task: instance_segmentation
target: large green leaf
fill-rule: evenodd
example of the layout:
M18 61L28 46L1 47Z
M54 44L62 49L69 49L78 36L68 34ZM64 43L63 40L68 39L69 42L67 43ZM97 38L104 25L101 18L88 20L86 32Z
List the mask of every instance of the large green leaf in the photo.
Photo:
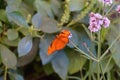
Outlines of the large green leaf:
M40 49L39 54L42 61L43 66L44 65L51 61L56 54L57 52L52 53L54 54L48 55L47 53L48 47L54 38L54 36L52 35L47 35L42 39L40 41L39 47Z
M14 68L15 67L17 63L17 59L14 53L10 51L7 47L1 44L0 45L0 49L1 57L3 64L9 68Z
M51 2L51 8L55 15L59 15L61 4L59 0L51 0L50 4Z
M58 0L52 0L48 1L42 0L35 0L35 7L37 8L37 12L41 15L43 16L47 16L47 14L50 18L54 18L54 13L55 15L59 15L58 12L59 14L60 6L60 1Z
M114 62L112 58L111 60L111 58L107 56L108 57L103 58L101 62L99 63L100 65L99 69L100 73L104 72L105 74L105 72L109 72L113 67L114 66ZM96 73L97 73L98 69L98 63L94 61L95 62L90 63L90 71ZM110 61L108 64L109 59ZM106 66L107 66L107 67L106 68ZM102 69L102 72L101 71Z
M109 46L110 46L113 41L115 40L118 35L120 35L120 24L119 23L117 24L111 25L107 35L107 38L106 38L108 42ZM114 44L110 50L112 54L112 56L117 65L120 67L120 40L117 40Z
M49 33L53 33L59 31L59 29L57 25L57 21L48 17L43 17L42 20L42 26L41 24L40 29L44 32Z
M83 67L86 62L87 59L82 56L76 51L68 49L67 51L69 60L69 73L72 74L73 74L81 70L82 70Z
M57 21L48 17L43 17L37 13L37 14L34 15L32 19L32 23L36 29L42 30L44 32L49 33L53 33L59 31L59 28L57 26Z
M21 13L17 11L15 11L8 13L8 14L10 21L12 21L18 25L24 27L29 27L26 21L26 20Z
M36 29L40 27L42 23L42 18L40 14L36 13L32 18L32 23Z
M96 52L95 45L96 47L95 43L94 43L90 40L88 36L85 32L85 31L81 29L79 33L78 32L79 42L78 47L87 54L92 55L90 53L91 51L93 55L96 56ZM88 51L89 48L90 51Z
M8 29L7 34L8 39L10 40L14 40L18 38L18 32L14 29Z
M36 38L33 40L33 44L32 48L28 54L23 56L19 57L18 58L17 66L24 66L30 63L31 62L32 62L36 55L38 50L39 44L39 40L40 39Z
M32 38L28 36L27 36L23 38L22 38L18 45L18 55L19 57L24 56L28 54L32 48L33 45Z
M5 10L1 9L0 10L0 20L6 22L8 22L7 17Z
M84 4L85 1L83 0L70 0L69 7L70 5L70 11L79 11L83 8Z
M53 14L51 8L51 6L49 2L44 0L35 0L35 5L37 9L38 13L44 16L48 15L53 18Z
M52 64L52 66L55 72L60 76L62 80L66 80L68 68L69 62L68 58L63 50L62 50L58 52L57 53L54 57L51 62Z
M20 12L24 16L25 19L27 19L28 21L30 20L28 20L28 16L31 16L31 14L33 14L33 12L35 10L31 9L31 7L30 7L26 4L23 1L22 3L18 1L18 3L14 4L14 1L13 4L8 4L8 6L6 7L6 13L7 13L8 19L9 21L11 21L11 18L10 18L9 13L13 12L13 11L17 11ZM16 2L16 0L15 1ZM8 0L7 0L8 1ZM13 4L14 4L14 5ZM17 4L17 5L16 5ZM29 18L30 18L30 17Z

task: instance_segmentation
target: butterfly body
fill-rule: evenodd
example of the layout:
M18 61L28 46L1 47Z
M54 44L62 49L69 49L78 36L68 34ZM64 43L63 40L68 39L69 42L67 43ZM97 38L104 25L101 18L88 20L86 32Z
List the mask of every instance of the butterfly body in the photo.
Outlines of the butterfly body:
M69 36L71 35L70 31L66 30L62 30L64 31L60 32L60 34L56 36L56 37L52 42L48 48L48 55L49 55L58 50L61 50L62 49L68 44L69 40Z

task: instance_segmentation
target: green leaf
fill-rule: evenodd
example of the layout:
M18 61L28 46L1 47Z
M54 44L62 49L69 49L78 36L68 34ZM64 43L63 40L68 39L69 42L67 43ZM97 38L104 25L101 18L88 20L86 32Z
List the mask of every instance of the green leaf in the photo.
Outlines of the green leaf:
M10 18L9 17L10 21L12 21L18 25L24 27L29 27L26 21L26 20L21 13L17 11L13 11L13 12L8 13L8 15Z
M3 37L1 41L1 43L5 44L9 46L16 46L14 47L18 46L18 42L20 41L20 38L18 38L14 40L12 40L12 41L7 38L8 37Z
M107 35L107 38L106 38L108 42L109 47L114 40L115 40L118 35L120 35L120 24L119 23L117 24L111 25ZM117 40L114 44L110 50L112 54L112 56L115 62L118 66L119 68L120 66L120 56L119 58L120 54L120 40Z
M33 45L32 38L28 36L27 36L23 38L22 38L18 45L18 55L19 57L24 56L28 54L32 48Z
M0 10L0 20L6 22L8 22L7 17L5 10L1 9Z
M6 1L8 5L16 7L19 7L22 1L23 0L8 0Z
M59 0L51 0L51 8L53 12L55 15L59 15L61 4Z
M67 53L69 60L69 74L73 74L83 69L83 67L85 64L87 59L82 56L77 52L73 50L68 49L67 51L68 55Z
M16 11L21 13L23 15L21 16L25 16L24 17L28 22L29 20L29 18L27 17L31 16L32 13L33 15L33 8L32 10L29 6L28 8L28 4L27 6L26 4L22 2L23 3L19 3L21 4L16 6L17 5L9 5L6 7L6 11L9 22L10 21L14 21L12 20L11 20L11 16L9 16L9 13Z
M44 65L51 61L53 59L57 52L52 53L54 54L48 55L47 53L48 47L51 43L55 36L51 35L45 35L45 37L44 38L40 40L39 48L40 48L39 54L42 61L43 66Z
M9 74L10 80L24 80L23 76L22 76L19 74L10 72Z
M14 29L8 29L7 34L8 39L10 40L14 40L18 38L18 32Z
M66 80L68 68L69 62L68 58L63 50L59 50L61 51L58 51L56 55L54 57L51 62L52 64L52 66L55 72L59 75L62 80Z
M54 18L54 14L57 15L59 15L59 11L60 11L61 4L59 0L52 0L48 1L44 0L35 0L35 7L37 8L37 12L41 15L43 16L47 16L47 14L50 18Z
M9 68L14 68L15 67L17 63L17 59L14 53L10 51L7 47L1 44L0 45L0 49L1 57L3 64Z
M18 57L17 67L18 66L21 67L19 66L24 66L30 63L31 62L32 62L36 55L38 50L39 44L39 39L35 38L33 41L33 45L32 48L28 54L24 56L20 57Z
M36 29L40 27L42 24L42 19L41 14L40 16L37 12L32 18L32 23Z
M53 19L51 19L48 17L43 17L42 21L42 25L40 26L40 30L44 31L42 32L51 33L58 32L59 30L59 28L57 26L57 21Z
M80 30L78 34L79 40L79 42L78 47L87 54L92 55L89 53L92 52L95 57L96 55L96 48L94 47L96 47L95 43L94 43L90 40L88 36L85 32L85 31L81 29L81 32ZM88 51L89 48L90 52ZM88 49L87 50L87 48L88 48Z
M102 59L103 60L99 63L101 66L101 68L99 67L100 74L101 73L104 71L105 72L103 73L108 72L112 69L114 65L114 61L112 60L110 60L110 62L106 68L106 66L110 58L111 57L106 56L106 57ZM93 61L90 65L90 71L96 73L97 73L98 69L98 63L94 61L94 63ZM101 71L102 68L102 72ZM106 69L106 70L105 71L105 69Z
M80 11L84 6L85 1L83 0L70 0L69 7L70 5L70 11Z
M45 16L49 15L52 19L54 17L52 12L50 3L48 1L40 0L35 0L35 5L39 14Z

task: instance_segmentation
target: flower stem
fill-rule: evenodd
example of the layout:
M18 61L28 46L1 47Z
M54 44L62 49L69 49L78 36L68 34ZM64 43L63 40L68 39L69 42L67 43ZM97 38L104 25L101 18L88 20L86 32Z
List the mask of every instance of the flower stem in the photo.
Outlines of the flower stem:
M97 64L97 80L100 80L100 75L99 72L100 74L100 69L99 62Z
M4 78L4 80L7 80L7 67L5 66Z
M114 3L107 11L104 15L105 16L110 12L115 5Z
M71 76L67 76L68 80L69 79L81 80L79 77Z
M120 36L119 34L116 38L111 44L108 48L99 59L99 61L102 60L102 59L108 52L116 42L120 37Z
M99 30L98 35L98 53L97 58L99 61L99 59L101 55L101 32ZM98 69L97 74L97 80L100 80L100 73L99 75L100 71L100 64L101 63L97 62L97 71Z
M79 48L70 40L71 43L76 49L87 57L97 62L100 62L95 58L94 58L91 56L87 54Z
M98 35L98 60L101 54L101 34L99 30Z

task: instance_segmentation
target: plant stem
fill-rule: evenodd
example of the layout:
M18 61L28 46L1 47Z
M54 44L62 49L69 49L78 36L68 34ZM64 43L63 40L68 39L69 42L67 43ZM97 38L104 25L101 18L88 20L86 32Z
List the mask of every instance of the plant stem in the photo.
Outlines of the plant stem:
M80 52L89 58L97 62L99 61L95 58L94 58L91 56L87 54L79 48L70 40L71 44Z
M102 60L102 59L108 52L116 42L120 37L120 36L119 34L116 38L111 44L108 48L99 59L99 61Z
M106 65L104 70L103 71L103 76L106 71L109 65L112 58L112 57L111 55ZM103 77L101 77L100 80L102 80Z
M77 80L82 80L78 77L72 76L68 76L67 78Z
M101 34L99 30L98 35L98 52L97 59L99 60L101 53ZM98 69L97 74L97 80L100 80L100 73L99 75L100 71L100 65L99 67L100 63L98 61L97 66L97 71Z
M5 66L4 78L4 80L7 80L7 67Z
M100 69L99 65L99 61L97 64L97 80L100 80L100 73L99 75L100 72L99 67Z
M101 34L99 30L98 35L98 60L101 54Z
M92 40L90 32L87 27L83 24L82 25L83 27L90 39Z
M104 16L106 16L112 9L115 5L114 3L107 11Z

